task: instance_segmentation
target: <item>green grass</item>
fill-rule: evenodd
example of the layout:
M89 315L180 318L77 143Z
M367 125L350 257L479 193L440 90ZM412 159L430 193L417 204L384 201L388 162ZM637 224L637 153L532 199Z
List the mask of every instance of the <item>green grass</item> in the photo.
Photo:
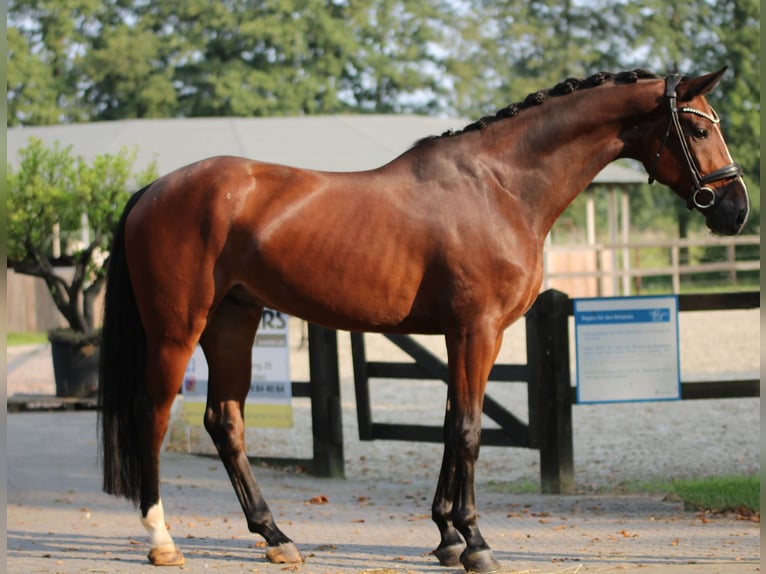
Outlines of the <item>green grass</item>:
M737 512L745 514L754 513L760 513L760 480L758 476L729 476L698 479L678 480L673 482L673 486L676 493L685 503L689 508L719 513L728 512Z
M687 509L718 513L735 512L747 515L760 514L760 480L758 476L727 476L677 480L659 479L639 481L629 481L614 485L596 488L594 492L602 494L609 493L649 493L666 494L676 497L682 501ZM483 487L490 492L517 494L540 493L539 481L524 479L518 481L507 482L501 481L490 481Z
M47 343L47 333L29 333L9 332L7 335L7 345L10 346L26 345L39 344L43 344Z
M760 514L760 480L758 476L742 476L708 477L704 478L672 480L658 479L646 481L625 482L610 488L600 489L596 492L651 493L663 493L674 496L683 501L686 509L717 513L736 512L743 514Z
M673 482L670 480L658 478L657 479L641 480L628 481L617 484L612 490L614 492L637 493L670 493L674 492ZM611 491L607 487L606 492Z
M493 492L509 494L532 494L540 492L540 486L539 481L522 478L514 481L500 481L490 480L481 488L485 488L488 492Z

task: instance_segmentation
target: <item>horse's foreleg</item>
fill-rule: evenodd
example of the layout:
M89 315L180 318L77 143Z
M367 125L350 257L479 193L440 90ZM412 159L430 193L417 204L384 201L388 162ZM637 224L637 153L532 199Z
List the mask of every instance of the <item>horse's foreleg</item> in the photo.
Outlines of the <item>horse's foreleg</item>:
M141 437L143 455L140 502L141 522L148 531L150 540L150 551L148 557L151 563L158 566L180 566L186 562L167 531L163 506L160 496L160 450L168 425L171 407L180 387L191 351L185 347L168 344L166 345L149 346L147 360L147 390L139 399L135 406L137 417L140 422L138 431Z
M472 330L463 330L447 338L450 380L450 402L444 426L450 429L445 436L450 443L445 445L445 450L451 446L454 450L455 463L454 478L454 496L452 510L452 522L467 544L459 558L467 572L492 572L501 568L478 528L474 486L474 471L480 448L482 407L487 378L500 347L502 334L486 328L477 328Z
M460 557L466 545L453 523L452 518L453 504L455 496L455 473L456 467L454 446L455 442L452 430L450 399L448 397L445 414L444 435L444 454L435 496L432 505L432 518L440 532L440 543L434 553L442 566L456 566L460 564Z
M294 544L278 527L256 481L245 451L244 401L250 387L251 369L251 350L254 336L260 317L260 308L239 308L225 300L210 322L200 342L206 355L209 368L208 397L204 423L216 447L229 476L246 518L249 530L262 536L267 542L266 558L275 563L301 563L303 559Z

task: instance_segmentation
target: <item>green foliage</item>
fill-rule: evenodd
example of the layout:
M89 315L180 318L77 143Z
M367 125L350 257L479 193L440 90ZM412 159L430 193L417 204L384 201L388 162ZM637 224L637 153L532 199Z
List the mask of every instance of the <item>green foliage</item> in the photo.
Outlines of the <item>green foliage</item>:
M40 139L31 138L28 145L19 152L20 159L18 169L8 164L6 179L8 226L8 262L16 271L43 278L57 307L73 331L88 332L94 330L93 301L102 288L106 273L106 260L114 229L132 189L156 179L156 167L154 163L141 172L133 173L136 153L124 149L117 155L101 154L89 162L83 157L73 155L71 147L63 148L57 143L47 148ZM57 225L64 246L60 262L54 257L53 234ZM53 263L69 263L75 268L70 279L56 268ZM89 230L88 242L83 242L81 231L84 221Z
M45 333L17 332L8 332L6 343L8 347L26 345L39 345L47 343L47 337Z
M252 116L349 112L429 111L437 108L439 57L433 47L445 41L443 0L424 3L417 0L358 1L318 0L232 0L211 3L206 0L166 0L162 2L107 0L11 0L9 8L9 87L7 92L9 125L31 125L72 121L171 116Z

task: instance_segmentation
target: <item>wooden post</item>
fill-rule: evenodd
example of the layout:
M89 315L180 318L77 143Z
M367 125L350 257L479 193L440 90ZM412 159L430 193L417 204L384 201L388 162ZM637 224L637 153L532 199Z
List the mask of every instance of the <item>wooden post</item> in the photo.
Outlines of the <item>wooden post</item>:
M629 195L623 188L620 193L621 197L621 226L622 242L623 246L622 251L622 270L624 274L622 276L622 296L627 296L631 295L631 278L630 271L631 267L630 256L630 250L627 246L629 242L630 238Z
M595 205L594 192L591 186L586 189L586 224L587 244L590 246L594 246L596 242L595 219Z
M543 493L552 494L573 493L575 489L572 426L572 396L570 379L568 321L572 304L566 294L555 290L549 290L540 294L536 302L526 316L527 358L529 373L528 391L530 447L540 449L541 477L541 489Z
M340 395L340 381L338 365L337 332L309 323L309 348L310 394L311 399L314 465L313 471L316 475L324 477L344 477L344 467L341 400Z
M616 247L617 241L617 213L618 209L617 194L617 188L612 188L609 192L609 201L608 205L609 211L609 239L611 255L611 267L610 271L611 279L611 291L610 295L615 296L619 296L619 283L618 272L620 268L618 252Z
M733 283L737 282L736 250L734 243L727 245L726 249L727 253L727 261L729 272L729 280Z
M60 224L57 222L53 224L52 235L52 256L57 259L61 257L61 247L60 228Z

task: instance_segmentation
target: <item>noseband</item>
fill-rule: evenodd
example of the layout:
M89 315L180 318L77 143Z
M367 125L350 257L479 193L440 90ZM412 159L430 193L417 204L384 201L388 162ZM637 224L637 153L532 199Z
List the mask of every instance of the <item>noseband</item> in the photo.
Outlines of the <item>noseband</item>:
M692 189L687 201L687 207L690 211L694 207L701 209L707 209L714 206L717 198L714 190L705 184L741 176L742 172L740 165L736 163L731 163L704 176L700 173L694 161L687 141L683 134L679 118L679 112L690 113L700 116L715 124L719 123L720 119L716 113L709 114L691 107L677 108L677 94L676 89L681 80L681 75L673 74L666 77L666 88L665 95L668 101L671 118L663 138L655 156L648 182L652 184L655 179L654 175L659 158L665 146L672 127L674 127L677 135L693 181Z

